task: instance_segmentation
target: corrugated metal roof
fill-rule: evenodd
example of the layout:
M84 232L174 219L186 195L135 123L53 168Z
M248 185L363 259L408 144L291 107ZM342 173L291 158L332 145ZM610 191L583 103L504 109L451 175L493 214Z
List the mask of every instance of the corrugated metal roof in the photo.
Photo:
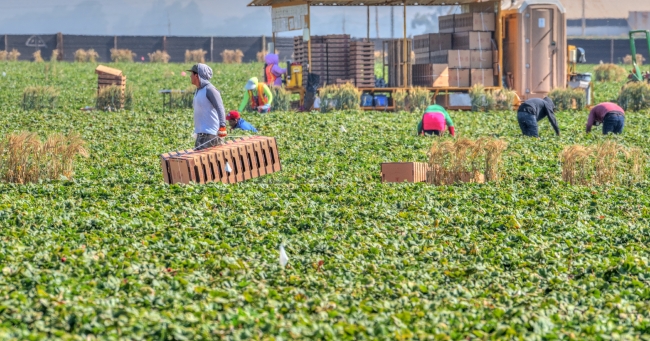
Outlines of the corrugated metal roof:
M313 6L403 6L404 2L408 6L456 5L485 2L490 2L495 0L305 0L301 1L287 0L254 0L248 4L251 6L267 6L287 4L294 2L307 3Z

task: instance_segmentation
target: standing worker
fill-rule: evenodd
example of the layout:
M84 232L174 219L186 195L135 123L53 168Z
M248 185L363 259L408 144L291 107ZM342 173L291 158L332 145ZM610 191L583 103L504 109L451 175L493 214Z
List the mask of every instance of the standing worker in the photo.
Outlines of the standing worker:
M453 122L445 109L439 105L429 105L426 109L421 121L419 123L417 129L418 135L433 135L442 136L447 126L451 135L455 137L455 131Z
M239 112L243 112L248 104L252 110L261 113L266 113L270 112L273 99L273 95L269 87L264 82L259 82L257 77L253 77L246 83L244 90L245 90L244 97L239 107Z
M195 133L197 135L195 143L195 150L199 150L220 145L224 143L224 139L227 135L226 126L225 111L220 93L210 82L213 72L211 68L204 64L200 63L194 65L191 69L186 71L192 72L191 79L192 84L197 87L193 101Z
M246 131L250 131L254 133L258 133L254 126L240 117L240 113L236 111L230 111L230 112L226 117L230 125L231 129L240 129Z
M598 125L602 123L602 131L605 135L609 133L620 134L623 130L625 121L624 110L616 104L610 102L606 102L598 105L591 109L588 118L585 132L590 133L593 125Z
M554 113L555 107L553 102L548 96L543 99L534 98L524 101L519 107L517 116L518 122L524 136L539 137L538 130L538 121L542 120L542 119L547 116L558 137L560 134L559 128Z
M279 66L279 55L271 53L265 57L266 66L265 71L265 75L266 83L271 86L277 86L282 87L282 75L287 73L287 69L284 69Z

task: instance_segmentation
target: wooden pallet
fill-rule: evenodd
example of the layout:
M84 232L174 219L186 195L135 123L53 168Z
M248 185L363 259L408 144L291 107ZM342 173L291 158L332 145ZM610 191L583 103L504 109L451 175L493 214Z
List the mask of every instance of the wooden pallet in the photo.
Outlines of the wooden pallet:
M211 182L236 183L280 171L281 165L275 138L258 136L253 136L234 141L229 141L223 145L198 151L190 150L162 154L160 158L164 181L169 184L194 182L203 184Z

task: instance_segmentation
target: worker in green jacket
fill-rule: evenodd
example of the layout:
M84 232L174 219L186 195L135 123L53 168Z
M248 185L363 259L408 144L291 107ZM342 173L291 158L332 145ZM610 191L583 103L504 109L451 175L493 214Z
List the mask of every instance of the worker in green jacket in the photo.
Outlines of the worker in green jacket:
M239 107L239 112L243 112L248 104L252 111L257 111L260 113L266 113L270 112L273 99L273 95L269 87L264 82L259 82L257 77L254 77L249 80L245 86L245 90L244 97Z
M419 123L417 129L418 135L433 135L442 136L447 127L451 135L455 137L455 131L453 121L445 109L439 105L431 105L426 108L421 121Z

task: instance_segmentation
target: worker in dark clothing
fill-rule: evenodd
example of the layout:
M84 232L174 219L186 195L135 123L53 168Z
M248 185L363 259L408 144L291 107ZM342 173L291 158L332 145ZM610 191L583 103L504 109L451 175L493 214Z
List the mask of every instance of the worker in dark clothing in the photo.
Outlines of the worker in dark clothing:
M590 133L593 125L603 124L602 131L605 135L609 133L620 134L622 133L625 121L625 114L623 109L615 103L606 102L598 105L591 109L586 126L586 132Z
M538 130L538 122L547 116L558 137L560 134L559 128L554 113L555 107L553 102L548 96L543 99L534 98L527 100L520 105L518 109L517 119L524 136L539 137Z

